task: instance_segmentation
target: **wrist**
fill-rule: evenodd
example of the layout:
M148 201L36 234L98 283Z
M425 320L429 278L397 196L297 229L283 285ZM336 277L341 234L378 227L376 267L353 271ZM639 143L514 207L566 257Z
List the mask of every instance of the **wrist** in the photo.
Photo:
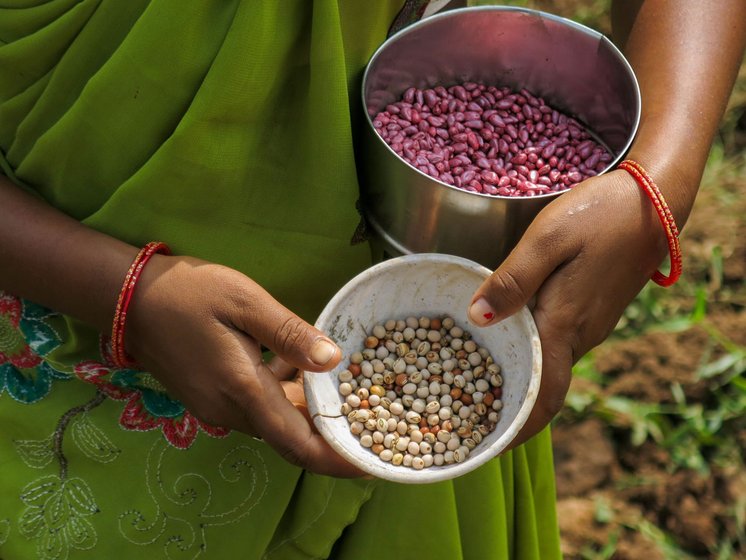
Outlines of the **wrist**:
M686 222L694 204L700 183L704 164L700 165L692 158L672 149L666 150L664 145L659 149L655 147L636 142L626 157L637 162L644 167L655 182L668 205L680 231Z
M665 235L670 257L670 272L667 276L656 270L651 279L656 283L665 287L673 285L679 278L682 268L682 262L679 241L679 230L670 208L656 183L644 168L637 162L627 158L619 165L619 169L625 171L634 178L636 183L650 201L655 210Z

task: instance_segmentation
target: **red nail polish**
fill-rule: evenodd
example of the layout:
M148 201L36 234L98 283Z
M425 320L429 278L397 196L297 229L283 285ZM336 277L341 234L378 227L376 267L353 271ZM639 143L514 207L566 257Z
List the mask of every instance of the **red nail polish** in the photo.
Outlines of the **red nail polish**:
M483 315L485 319L490 320L494 318L494 313L490 312L488 312Z

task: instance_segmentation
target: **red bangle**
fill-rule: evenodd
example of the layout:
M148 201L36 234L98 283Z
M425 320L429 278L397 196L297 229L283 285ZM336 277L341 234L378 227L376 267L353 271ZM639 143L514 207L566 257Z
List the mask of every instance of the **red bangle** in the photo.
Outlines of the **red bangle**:
M127 272L118 298L113 321L111 340L111 349L112 359L115 365L122 368L135 366L135 361L126 354L124 341L127 311L131 302L135 287L144 267L153 255L157 253L166 254L171 254L169 247L163 242L150 242L139 251Z
M672 214L659 189L645 169L638 163L632 160L625 160L617 167L628 172L645 192L652 202L662 224L667 237L670 259L670 271L668 276L663 275L660 271L656 271L652 277L653 282L665 287L673 285L680 277L682 270L682 258L679 241L679 232Z

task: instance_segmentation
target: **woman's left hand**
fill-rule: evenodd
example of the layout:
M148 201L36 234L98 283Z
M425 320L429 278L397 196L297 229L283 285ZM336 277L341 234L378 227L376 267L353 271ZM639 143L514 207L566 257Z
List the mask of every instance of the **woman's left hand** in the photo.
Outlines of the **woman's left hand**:
M537 402L529 419L513 445L523 442L546 426L562 407L570 382L572 365L584 354L607 338L614 328L625 308L646 283L667 253L666 238L651 202L627 172L616 171L585 181L557 198L541 211L510 255L475 293L469 312L470 320L480 326L490 325L511 315L527 304L531 307L541 340L543 359L542 382Z

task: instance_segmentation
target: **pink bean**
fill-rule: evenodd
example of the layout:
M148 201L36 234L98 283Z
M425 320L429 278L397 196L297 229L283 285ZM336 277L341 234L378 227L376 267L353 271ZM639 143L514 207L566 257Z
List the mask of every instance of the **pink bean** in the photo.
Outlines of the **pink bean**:
M481 172L481 176L484 182L493 185L498 184L500 177L493 171L486 170Z

